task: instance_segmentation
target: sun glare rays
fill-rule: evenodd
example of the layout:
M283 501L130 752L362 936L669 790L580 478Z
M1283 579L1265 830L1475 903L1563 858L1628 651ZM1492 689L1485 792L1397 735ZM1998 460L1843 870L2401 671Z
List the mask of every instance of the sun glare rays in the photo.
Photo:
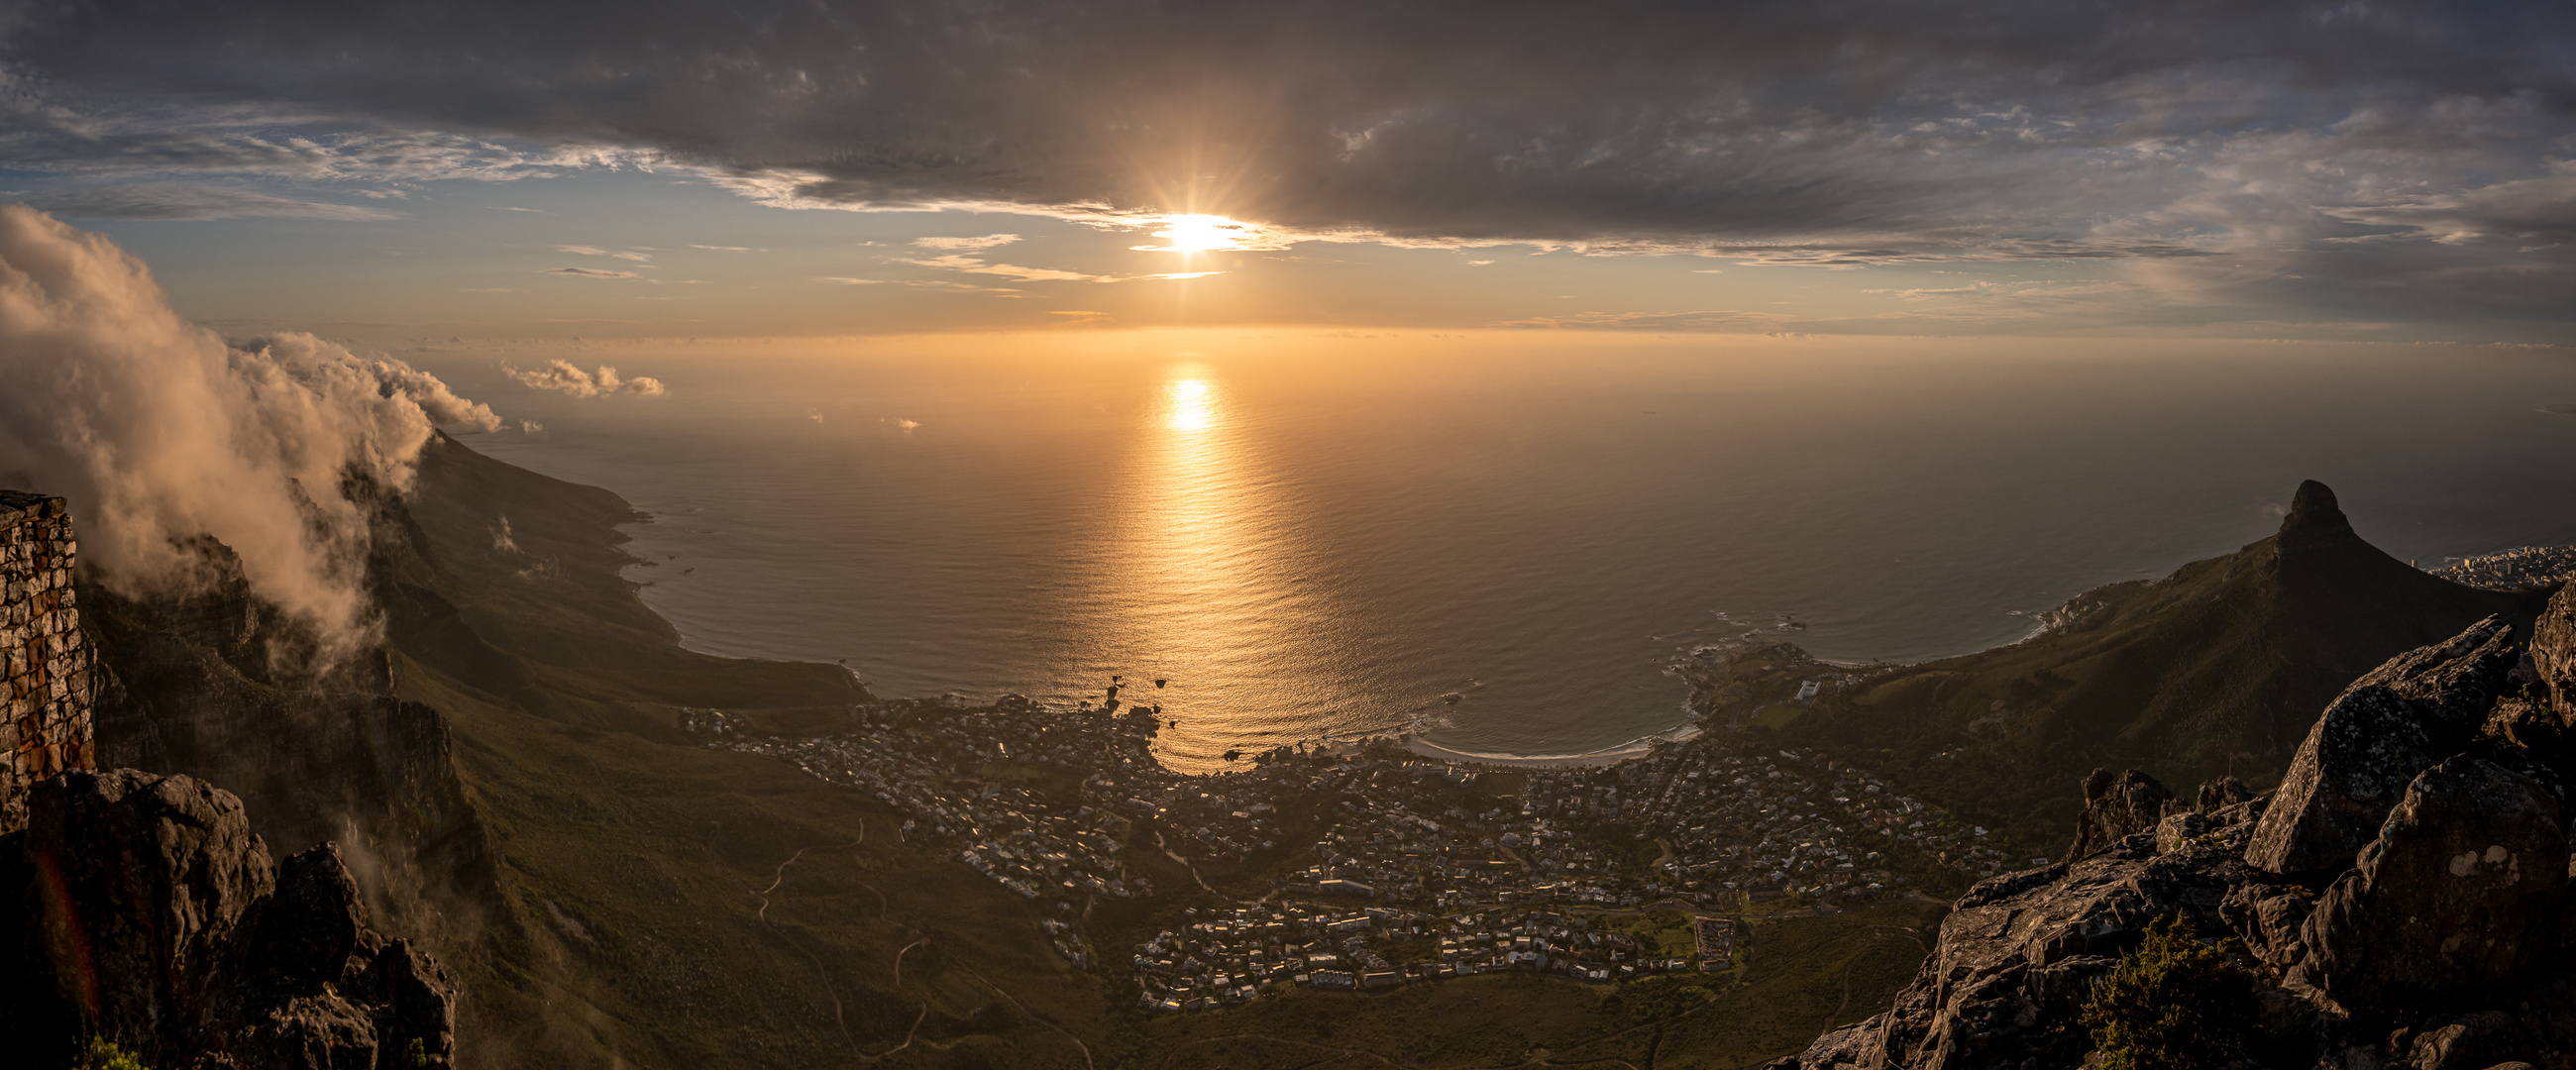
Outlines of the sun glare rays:
M1151 223L1161 228L1153 231L1151 236L1165 240L1164 244L1132 246L1133 251L1181 253L1185 258L1201 253L1279 249L1285 247L1285 241L1260 225L1207 213L1182 213L1163 216Z

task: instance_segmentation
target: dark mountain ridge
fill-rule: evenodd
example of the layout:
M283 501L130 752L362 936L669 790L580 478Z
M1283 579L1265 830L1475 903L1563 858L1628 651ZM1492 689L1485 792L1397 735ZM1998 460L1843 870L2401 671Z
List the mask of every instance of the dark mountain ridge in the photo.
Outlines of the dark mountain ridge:
M2193 800L2175 798L2147 774L2096 772L2080 820L2088 835L2064 864L1989 878L1962 895L1916 980L1885 1013L1826 1035L1773 1070L1906 1070L2049 1066L2232 1067L2303 1066L2423 1070L2519 1070L2576 1065L2576 993L2562 962L2576 946L2576 897L2570 897L2570 816L2576 816L2576 712L2564 685L2576 677L2576 589L2563 590L2528 631L2492 618L2377 667L2327 704L2291 760L2276 792L2249 798L2231 779L2204 785Z
M2084 771L2100 765L2131 766L2181 784L2232 775L2259 788L2276 779L2326 701L2363 673L2403 651L2441 641L2488 615L2527 626L2551 592L2498 592L2466 587L2415 569L2362 540L2323 483L2303 482L2278 533L2229 555L2193 562L2158 580L2118 583L2086 592L2058 610L2056 627L2028 641L1963 656L1873 672L1849 689L1827 695L1783 731L1787 738L1848 756L1959 812L2036 845L2065 843Z

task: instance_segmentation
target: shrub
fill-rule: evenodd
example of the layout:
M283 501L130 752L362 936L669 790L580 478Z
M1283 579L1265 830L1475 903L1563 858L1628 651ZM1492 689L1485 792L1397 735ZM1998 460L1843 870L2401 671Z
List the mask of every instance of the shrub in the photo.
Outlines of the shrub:
M2149 923L2143 944L2125 955L2109 975L2095 982L2081 1018L2104 1057L2100 1070L2196 1070L2224 1065L2244 1056L2255 1027L2252 978L2226 958L2230 942L2200 943L2190 923L2178 915Z
M76 1070L148 1070L144 1063L111 1041L101 1038L92 1038L89 1043Z

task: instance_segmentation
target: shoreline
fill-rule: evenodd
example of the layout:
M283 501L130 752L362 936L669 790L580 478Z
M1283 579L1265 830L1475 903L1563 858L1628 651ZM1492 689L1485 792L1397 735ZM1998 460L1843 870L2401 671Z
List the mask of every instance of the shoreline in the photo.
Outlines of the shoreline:
M1689 724L1603 750L1565 755L1514 755L1463 751L1439 745L1419 736L1406 736L1399 745L1415 754L1453 764L1519 768L1589 768L1609 766L1650 754L1656 742L1682 742L1697 737L1703 731L1698 724Z

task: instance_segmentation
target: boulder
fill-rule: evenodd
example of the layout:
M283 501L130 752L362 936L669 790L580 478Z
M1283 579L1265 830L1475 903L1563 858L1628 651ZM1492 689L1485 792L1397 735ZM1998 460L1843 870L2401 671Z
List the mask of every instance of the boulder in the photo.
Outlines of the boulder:
M2550 599L2534 626L2529 652L2531 656L2530 672L2536 679L2542 695L2553 709L2566 716L2576 716L2576 584L2569 584Z
M2510 679L2523 656L2513 643L2513 628L2498 617L2490 615L2444 643L2422 647L2397 656L2356 680L2345 692L2383 686L2412 703L2439 735L2463 739L2478 728L2499 699L2519 689Z
M2241 781L2231 775L2204 782L2196 791L2196 810L2203 814L2215 814L2230 807L2250 802L2254 796Z
M2107 769L2096 768L2083 783L2086 807L2079 817L2077 834L2066 859L2074 861L2114 846L2132 835L2154 832L2173 794L2151 776L2135 769L2113 776Z
M1971 1068L2078 1065L2093 1043L2078 1017L2093 982L2108 973L2154 919L2181 913L2208 935L2226 931L2217 913L2230 888L2257 879L2236 857L2249 826L2238 824L2170 853L2156 854L2140 835L2066 864L1988 879L1972 888L1942 923L1934 952L1891 1009L1858 1025L1828 1033L1803 1053L1773 1064L1774 1070L1884 1070L1967 1070Z
M249 965L289 984L316 984L337 979L345 973L349 956L360 950L361 935L367 931L364 908L354 880L340 858L336 845L326 843L287 859L279 867L276 892L266 906L249 953Z
M2210 822L2206 815L2193 811L2182 811L2166 815L2155 828L2157 853L2171 853L2210 831Z
M2258 869L2281 874L2344 869L2379 830L2380 825L2415 776L2434 761L2434 742L2413 704L2388 687L2374 686L2348 690L2321 716L2299 748L2254 831L2244 859Z
M2291 978L2316 986L2347 1006L2402 1008L2469 997L2514 979L2547 952L2568 882L2569 853L2557 803L2532 780L2485 760L2463 756L2451 758L2416 777L2354 869L2335 881L2301 928L2309 952Z
M185 776L163 777L122 768L107 772L69 771L37 783L28 794L29 823L20 849L34 873L44 875L24 890L32 901L26 920L30 956L52 964L51 976L64 982L59 995L87 1003L96 1021L153 1026L197 1020L206 994L234 987L230 950L251 912L274 890L273 864L235 796ZM123 1039L156 1065L178 1065L195 1039L145 1033Z
M2487 1070L2521 1060L2532 1048L2521 1024L2510 1015L2491 1010L2460 1016L2436 1027L2417 1032L2412 1038L2402 1064L2407 1070Z
M2484 735L2528 752L2541 760L2564 763L2576 749L2576 733L2571 733L2567 718L2543 703L2510 698L2498 702L2488 716L2482 730Z
M17 933L0 932L0 944L14 950L12 998L19 1030L64 1030L77 1018L154 1065L320 1070L331 1067L448 1067L454 1050L454 988L435 963L404 942L370 930L358 889L335 846L326 843L276 864L249 827L239 798L192 778L122 770L63 773L36 784L28 796L29 828L0 842L0 869L13 884L2 897L24 904ZM21 1049L68 1045L65 1038L26 1037Z
M2315 907L2315 897L2296 886L2253 883L2232 887L2219 906L2219 915L2251 956L2278 969L2288 969L2306 955L2302 926Z

